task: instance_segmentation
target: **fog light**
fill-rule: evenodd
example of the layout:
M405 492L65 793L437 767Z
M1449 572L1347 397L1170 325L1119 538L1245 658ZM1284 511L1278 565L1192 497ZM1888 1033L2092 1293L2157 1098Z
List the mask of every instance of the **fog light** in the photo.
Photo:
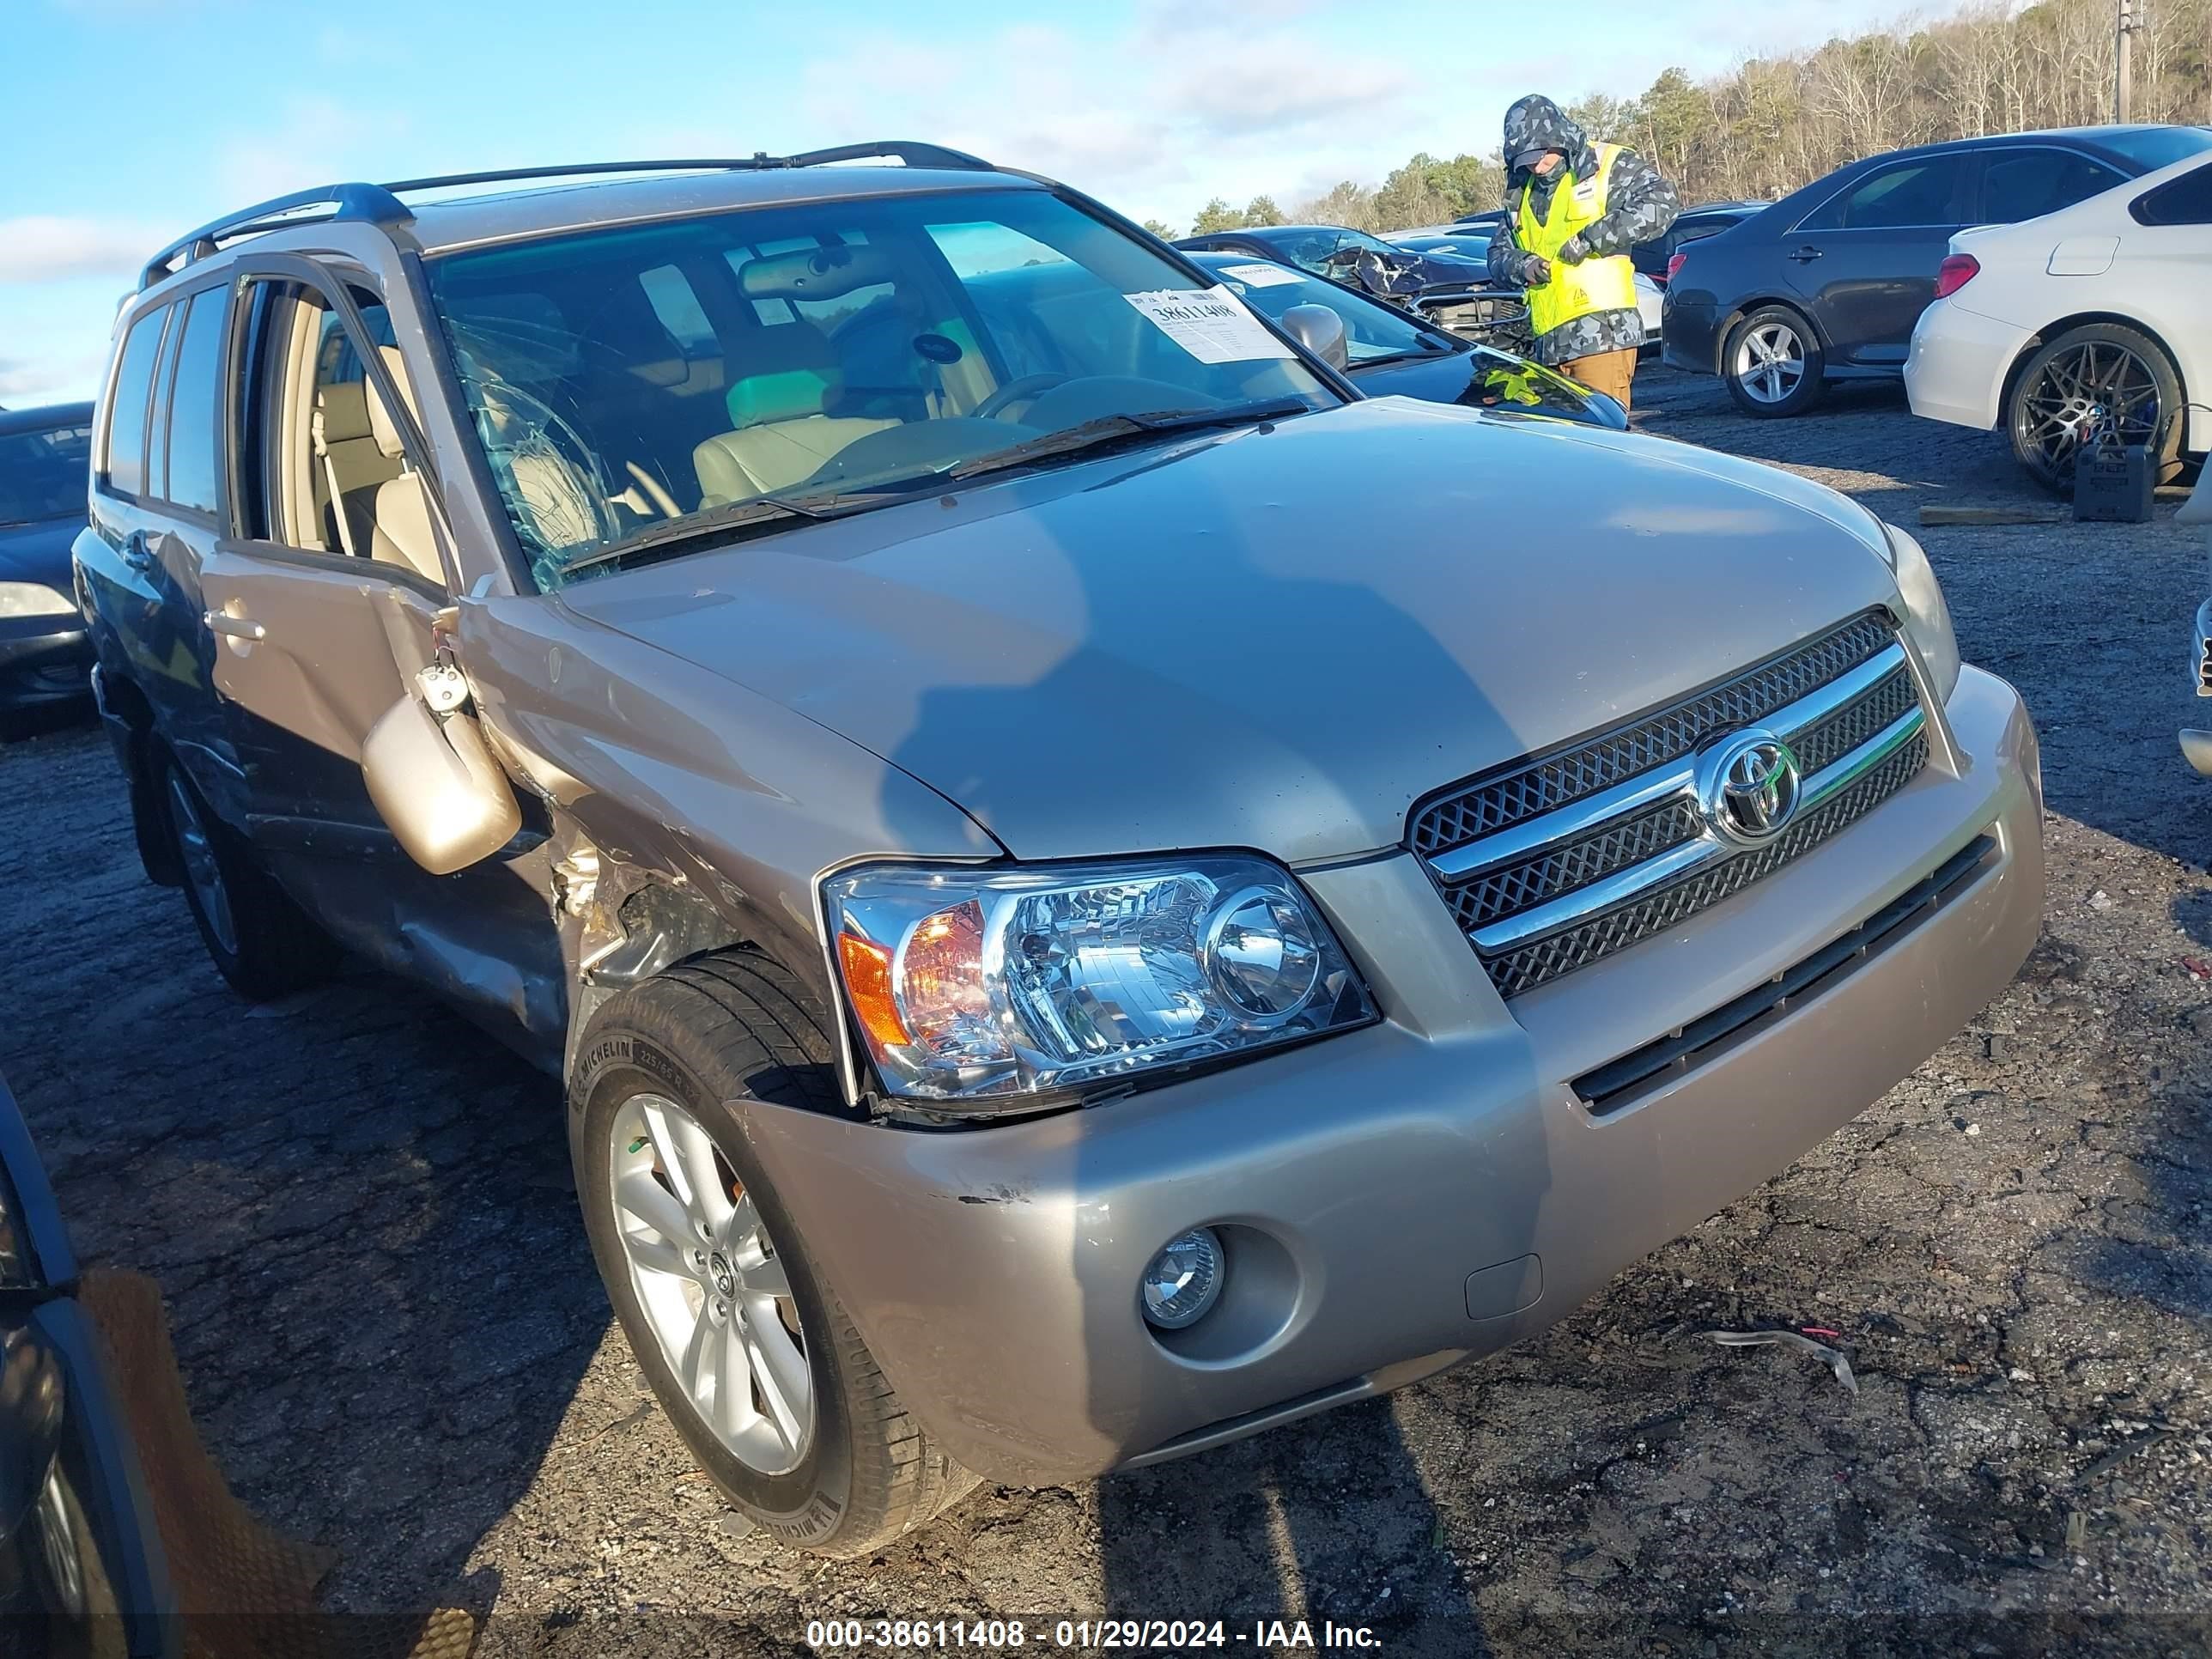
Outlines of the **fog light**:
M1211 1228L1200 1227L1182 1233L1163 1247L1146 1270L1140 1286L1144 1317L1157 1328L1177 1330L1194 1323L1212 1308L1220 1293L1225 1264L1219 1238Z

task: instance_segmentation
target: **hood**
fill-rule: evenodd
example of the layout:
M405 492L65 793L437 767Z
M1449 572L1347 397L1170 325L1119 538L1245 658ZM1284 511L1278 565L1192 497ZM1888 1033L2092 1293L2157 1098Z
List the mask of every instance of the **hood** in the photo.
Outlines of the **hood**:
M1399 843L1409 806L1431 790L1680 695L1895 594L1875 520L1842 496L1784 474L1671 441L1387 397L817 524L570 587L561 603L778 701L884 757L966 810L1018 858L1048 859L1189 848L1256 848L1294 862L1344 857Z
M1512 182L1526 177L1526 170L1515 165L1515 157L1532 150L1557 149L1562 151L1577 176L1587 177L1595 166L1595 155L1583 128L1549 99L1539 94L1522 97L1509 107L1504 118L1503 153Z
M0 526L0 580L30 580L70 592L71 550L76 534L85 526L82 516L23 524Z
M1476 344L1455 352L1354 365L1347 372L1366 397L1406 396L1426 401L1493 409L1501 414L1554 416L1621 429L1627 421L1619 404L1555 370Z

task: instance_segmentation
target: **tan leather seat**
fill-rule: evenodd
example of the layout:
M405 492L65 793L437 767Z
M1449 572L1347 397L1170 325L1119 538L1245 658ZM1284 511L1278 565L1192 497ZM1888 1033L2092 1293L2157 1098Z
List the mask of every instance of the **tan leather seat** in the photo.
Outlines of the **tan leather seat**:
M443 586L446 580L422 478L404 465L404 448L397 428L378 395L364 385L372 440L380 457L394 469L390 478L349 492L343 501L356 538L356 552L380 562L401 565ZM381 348L386 367L404 397L410 392L397 349Z
M368 389L364 382L340 382L318 387L310 423L312 443L321 474L319 496L330 505L343 552L367 555L367 544L356 534L359 526L347 512L347 503L399 475L398 459L385 453L373 433Z
M702 441L693 451L703 507L786 490L801 483L860 437L899 424L896 420L829 416L825 411L842 387L842 375L831 344L814 325L802 319L763 326L730 365L737 375L725 397L734 429Z

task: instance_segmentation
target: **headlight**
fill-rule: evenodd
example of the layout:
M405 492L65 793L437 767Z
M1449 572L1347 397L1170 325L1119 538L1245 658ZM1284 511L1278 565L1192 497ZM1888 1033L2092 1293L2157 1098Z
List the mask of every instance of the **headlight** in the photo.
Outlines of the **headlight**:
M1135 1073L1254 1050L1371 1021L1375 1007L1328 927L1286 870L1254 857L1224 856L1013 869L876 866L842 872L824 883L828 919L845 998L888 1089L902 1097L1006 1109L1024 1095L1101 1086Z
M1960 659L1948 605L1923 548L1912 536L1895 526L1883 524L1891 563L1907 612L1905 628L1928 667L1939 702L1947 702L1960 673Z
M75 602L58 591L40 583L20 581L0 581L0 619L28 618L70 616L77 614Z

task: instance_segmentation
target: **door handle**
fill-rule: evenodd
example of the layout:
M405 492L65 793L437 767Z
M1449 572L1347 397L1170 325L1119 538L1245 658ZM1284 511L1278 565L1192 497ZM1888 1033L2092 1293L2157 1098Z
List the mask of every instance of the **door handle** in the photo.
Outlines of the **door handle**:
M234 617L222 611L208 611L204 615L204 623L214 634L234 640L257 643L265 638L266 631L263 625L250 619Z
M145 532L139 530L131 532L125 538L120 551L120 556L125 563L134 569L143 572L153 568L158 564L158 559Z
M1805 264L1823 257L1823 249L1807 244L1793 251L1786 257L1795 263Z

